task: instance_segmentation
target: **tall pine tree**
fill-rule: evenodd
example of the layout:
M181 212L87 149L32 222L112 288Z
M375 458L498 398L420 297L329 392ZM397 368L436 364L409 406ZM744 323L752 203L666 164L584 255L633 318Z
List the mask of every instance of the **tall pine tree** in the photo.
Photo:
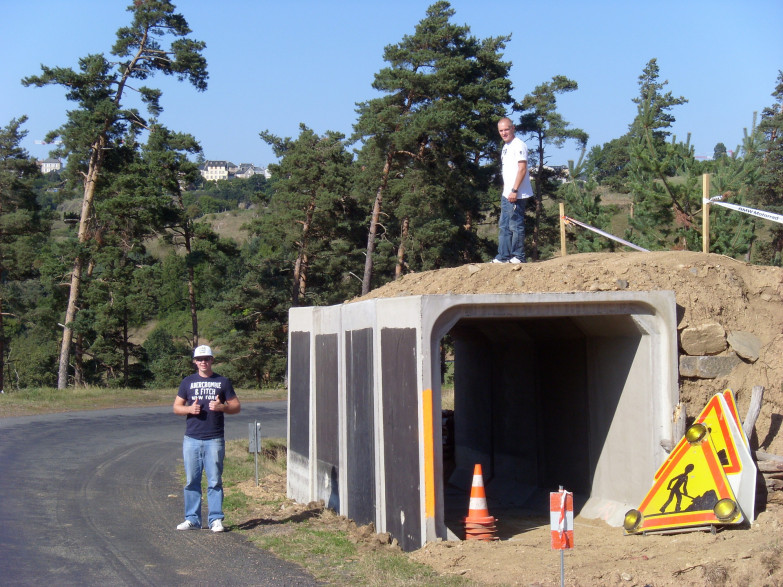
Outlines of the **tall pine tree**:
M12 119L7 126L0 128L0 390L4 389L5 378L6 336L4 316L12 316L17 322L22 314L9 305L8 291L11 284L27 278L34 273L35 258L45 226L42 220L33 187L33 180L41 174L36 163L20 145L27 132L21 128L28 118ZM21 301L18 296L11 296L10 303Z
M385 278L376 276L379 270L388 278L410 269L416 270L451 265L480 257L475 230L481 214L481 203L489 188L495 171L497 143L488 139L495 136L497 120L505 114L506 106L512 103L508 75L510 63L503 61L501 52L510 36L479 40L469 34L469 28L451 23L454 12L447 1L439 1L428 8L424 19L417 24L413 35L406 35L400 43L385 47L384 59L389 65L376 74L373 87L386 95L359 105L354 137L363 143L358 157L362 173L357 183L371 190L362 195L368 199L372 210L369 225L362 291L366 293Z
M299 306L308 298L308 305L341 302L357 293L356 282L350 273L360 259L356 252L361 246L357 229L360 225L360 216L352 194L353 172L353 158L347 150L344 134L329 131L321 137L302 124L297 139L283 139L266 132L261 133L262 138L273 147L275 155L281 159L279 164L270 166L271 172L276 179L274 194L263 214L252 226L252 230L266 245L285 271L291 271L291 306Z
M673 247L687 249L689 242L694 243L698 241L698 235L694 229L698 223L694 216L702 208L693 186L684 185L671 181L678 167L682 167L688 159L693 159L693 150L690 145L666 140L672 134L669 130L675 119L670 109L688 101L683 97L676 97L670 92L663 91L668 81L659 81L659 69L656 59L650 59L639 78L640 95L632 100L637 104L637 115L630 127L630 151L629 178L634 207L629 222L628 240L648 249L657 249Z
M206 61L202 55L205 44L188 38L190 30L185 19L168 0L147 0L130 5L127 10L132 13L131 25L117 30L117 40L111 52L118 60L109 60L102 54L92 54L79 60L79 71L68 68L42 66L42 75L25 78L22 84L38 86L59 85L65 87L67 99L78 103L78 108L68 112L68 122L48 135L49 139L62 137L61 155L68 156L68 166L72 176L79 176L83 185L83 197L78 235L79 242L84 246L92 239L91 226L94 199L99 190L107 152L116 147L129 126L144 126L145 122L137 109L126 106L126 90L132 90L130 82L145 80L157 73L176 76L179 80L187 80L199 90L205 90L207 86ZM72 326L77 312L82 276L86 261L82 253L74 259L59 362L58 389L66 388L73 333ZM163 111L160 104L161 90L141 86L136 89L142 102L153 116Z

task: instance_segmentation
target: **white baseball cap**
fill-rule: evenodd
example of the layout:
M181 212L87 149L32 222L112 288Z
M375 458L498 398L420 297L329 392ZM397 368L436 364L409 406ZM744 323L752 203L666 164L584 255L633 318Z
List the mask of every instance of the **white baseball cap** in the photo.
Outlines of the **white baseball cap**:
M199 357L214 357L212 350L209 346L205 345L199 345L194 351L193 356L194 358Z

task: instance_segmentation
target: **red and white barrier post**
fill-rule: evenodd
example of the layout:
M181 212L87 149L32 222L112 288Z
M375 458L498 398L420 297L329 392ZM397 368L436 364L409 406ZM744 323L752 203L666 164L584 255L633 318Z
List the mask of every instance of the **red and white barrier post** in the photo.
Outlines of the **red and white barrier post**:
M574 548L573 517L573 493L565 490L560 485L559 492L550 492L550 518L551 540L551 549L560 550L561 587L564 585L564 550Z

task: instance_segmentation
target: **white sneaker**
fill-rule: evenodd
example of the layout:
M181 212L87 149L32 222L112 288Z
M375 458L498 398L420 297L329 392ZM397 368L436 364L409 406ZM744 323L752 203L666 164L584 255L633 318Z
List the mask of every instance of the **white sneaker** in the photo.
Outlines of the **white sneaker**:
M177 530L201 530L200 526L199 526L188 520L187 520L177 525Z
M524 262L518 258L514 257L512 257L508 262L512 264L520 264Z
M504 263L508 263L508 261L504 261L496 258L493 258L492 263L500 264Z
M220 519L215 519L210 525L210 530L213 532L224 532L224 528Z

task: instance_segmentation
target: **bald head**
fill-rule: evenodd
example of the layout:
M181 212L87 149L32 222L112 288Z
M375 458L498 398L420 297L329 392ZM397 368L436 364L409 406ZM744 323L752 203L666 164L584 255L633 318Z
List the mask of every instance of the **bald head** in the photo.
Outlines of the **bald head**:
M514 139L515 135L514 125L510 119L505 117L498 120L498 131L504 143L510 143Z

